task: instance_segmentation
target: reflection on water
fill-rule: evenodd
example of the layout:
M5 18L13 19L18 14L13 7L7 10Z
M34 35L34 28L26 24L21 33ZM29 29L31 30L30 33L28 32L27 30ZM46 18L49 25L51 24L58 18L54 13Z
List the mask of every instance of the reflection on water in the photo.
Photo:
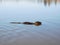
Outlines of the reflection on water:
M17 3L22 1L26 1L34 3L44 3L45 7L47 5L49 5L50 7L51 3L54 3L55 5L59 3L60 3L60 0L0 0L0 3L11 1L12 2L16 2Z
M49 7L52 2L56 4L55 5L59 2L60 4L60 0L44 0L44 5L47 5L48 3Z
M0 45L60 45L60 0L0 0ZM34 22L36 21L40 21L38 23ZM10 22L14 23L16 24L11 24ZM21 21L23 24L20 24ZM42 22L42 26L41 24L40 22ZM25 24L27 25L22 25ZM17 24L18 22L18 26ZM31 23L31 27L30 25ZM41 26L39 26L40 24ZM37 26L34 26L35 25Z

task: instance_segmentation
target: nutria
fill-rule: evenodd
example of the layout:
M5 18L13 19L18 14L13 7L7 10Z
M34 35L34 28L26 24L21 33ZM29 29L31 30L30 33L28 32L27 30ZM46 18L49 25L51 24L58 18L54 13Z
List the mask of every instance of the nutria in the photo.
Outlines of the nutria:
M10 23L17 24L21 24L32 25L38 26L41 25L41 22L37 21L35 23L31 22L12 22Z

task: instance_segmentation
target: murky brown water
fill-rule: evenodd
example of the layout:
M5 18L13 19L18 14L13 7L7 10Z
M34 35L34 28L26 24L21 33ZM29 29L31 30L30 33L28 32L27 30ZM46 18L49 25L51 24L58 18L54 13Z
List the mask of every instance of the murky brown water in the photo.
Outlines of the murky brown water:
M0 0L0 45L60 45L60 0ZM12 24L9 22L26 22L24 21L30 22L34 22L38 21L42 22L42 25L38 26L32 25L16 24Z

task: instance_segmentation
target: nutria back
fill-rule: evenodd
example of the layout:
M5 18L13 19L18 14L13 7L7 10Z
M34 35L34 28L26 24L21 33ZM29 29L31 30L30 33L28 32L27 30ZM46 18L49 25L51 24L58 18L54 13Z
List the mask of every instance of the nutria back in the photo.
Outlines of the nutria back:
M23 22L23 24L33 24L35 23L29 22Z

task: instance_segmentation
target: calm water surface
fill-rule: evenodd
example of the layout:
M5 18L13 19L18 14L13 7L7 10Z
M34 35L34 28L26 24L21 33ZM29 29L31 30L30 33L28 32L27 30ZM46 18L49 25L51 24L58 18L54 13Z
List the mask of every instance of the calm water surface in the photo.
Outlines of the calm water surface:
M0 45L60 45L60 0L0 0ZM29 25L17 24L10 24L10 22L25 22L26 21L30 22L41 21L42 23L42 25L40 26Z

